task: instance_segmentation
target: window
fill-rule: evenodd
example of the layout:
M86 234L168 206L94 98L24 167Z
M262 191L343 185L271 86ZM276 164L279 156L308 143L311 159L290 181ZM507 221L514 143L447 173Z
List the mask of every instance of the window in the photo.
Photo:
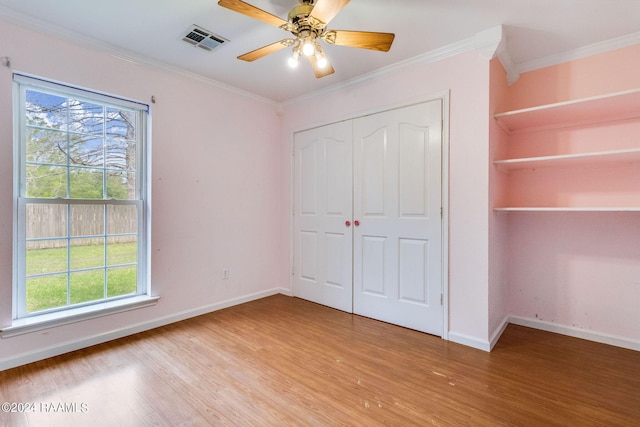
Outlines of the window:
M17 319L143 295L147 294L147 231L146 146L148 105L138 103L26 76L15 74L16 148L15 188L17 219L15 254L14 318Z

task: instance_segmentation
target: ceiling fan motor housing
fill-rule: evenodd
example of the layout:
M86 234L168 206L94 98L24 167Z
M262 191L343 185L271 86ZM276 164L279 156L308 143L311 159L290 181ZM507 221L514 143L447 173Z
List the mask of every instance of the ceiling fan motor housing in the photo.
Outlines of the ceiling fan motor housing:
M314 7L313 5L313 1L306 1L304 2L301 0L301 5L293 7L288 14L288 22L284 29L291 32L294 36L304 38L312 37L314 39L322 35L322 33L325 28L325 24L313 19L310 16Z
M301 20L306 20L310 14L313 8L312 4L301 4L301 5L293 7L290 11L288 15L288 21L296 26Z

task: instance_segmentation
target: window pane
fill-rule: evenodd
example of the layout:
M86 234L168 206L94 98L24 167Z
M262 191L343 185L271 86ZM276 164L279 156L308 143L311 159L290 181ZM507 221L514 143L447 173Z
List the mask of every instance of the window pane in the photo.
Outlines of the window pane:
M72 132L100 135L104 135L104 110L103 106L88 102L71 99L69 102L69 130Z
M67 165L67 160L66 154L67 152L67 136L66 132L36 128L27 128L26 138L25 142L26 146L26 161L32 163L48 164Z
M115 138L117 137L130 140L136 140L136 112L123 110L107 107L107 116L106 135L110 138Z
M135 293L137 290L137 269L133 266L125 267L111 268L107 269L107 296L110 297L118 296Z
M107 234L111 235L116 234L133 234L137 233L137 206L133 205L107 205Z
M29 278L26 279L26 311L29 313L42 310L55 308L67 305L67 274L58 274L49 276Z
M107 171L107 198L121 200L136 200L136 194L135 173L129 172L123 172Z
M104 270L95 270L91 271L70 273L70 303L74 304L97 300L104 298Z
M26 106L25 117L27 125L43 127L55 129L67 130L67 98L31 90L26 90Z
M55 273L66 272L68 267L67 260L67 239L58 239L56 240L44 240L27 242L26 259L26 270L27 276Z
M107 250L107 265L110 266L126 264L135 264L137 260L137 244L135 240L135 236L123 236L121 237L111 237L107 239L108 243Z
M67 204L27 204L25 209L26 219L26 239L34 239L58 237L67 237ZM56 244L60 241L48 241L47 245ZM38 242L30 242L34 244Z
M26 187L25 192L27 197L40 198L65 198L67 194L67 168L59 166L48 166L26 165Z
M91 136L71 135L69 143L69 164L73 165L93 167L104 167L104 139Z
M106 143L106 166L111 169L136 171L136 141L120 139L108 139Z
M104 235L104 205L71 205L71 236L77 236Z
M70 188L70 198L77 199L103 199L104 177L104 169L82 168L69 168L70 180L69 186Z
M104 267L105 261L104 242L104 238L88 238L86 239L74 239L71 241L70 256L70 270L79 270L83 269Z

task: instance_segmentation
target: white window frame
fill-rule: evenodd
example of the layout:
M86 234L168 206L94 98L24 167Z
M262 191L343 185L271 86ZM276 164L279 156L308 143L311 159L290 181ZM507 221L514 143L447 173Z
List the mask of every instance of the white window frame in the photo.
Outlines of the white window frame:
M14 73L14 191L13 294L13 325L2 330L1 334L3 338L70 322L155 304L159 297L151 297L150 288L150 160L150 106L140 102L93 91L24 74ZM26 243L25 208L28 203L44 203L68 205L80 204L117 205L134 205L138 208L137 225L137 274L136 293L125 296L100 299L85 303L64 306L32 313L26 313ZM26 167L24 136L26 130L25 97L27 89L45 92L122 109L134 110L137 116L136 141L136 198L131 200L58 198L52 199L25 197Z

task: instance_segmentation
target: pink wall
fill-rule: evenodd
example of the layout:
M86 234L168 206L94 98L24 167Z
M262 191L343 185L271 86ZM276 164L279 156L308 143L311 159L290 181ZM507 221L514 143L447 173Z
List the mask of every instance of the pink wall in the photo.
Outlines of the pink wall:
M574 328L597 336L618 338L640 349L640 213L533 213L497 214L508 228L508 281L510 314L537 322L557 325L567 330ZM508 91L508 103L502 111L640 88L640 44L630 47L526 73ZM535 180L527 171L511 173L510 181L516 185L497 202L503 205L640 206L640 166L635 162L603 168L588 166L570 171L566 169L549 170L546 180ZM609 150L639 147L640 122L636 119L599 126L587 126L531 134L511 135L506 157L520 157ZM492 242L497 245L504 244L504 238L492 236ZM500 143L497 138L492 138L492 143Z
M509 102L504 111L593 96L640 87L640 45L635 45L572 61L522 74L518 80L509 89Z
M489 61L473 50L462 54L435 62L412 65L322 94L288 103L284 107L283 141L291 141L293 132L390 108L427 100L439 92L450 90L449 226L449 339L483 348L488 345L488 228L488 151ZM291 161L291 147L283 147L282 157ZM289 189L290 183L288 179L283 185ZM285 240L291 241L288 229ZM290 210L284 214L290 219Z
M153 94L158 102L152 105L153 142L152 167L153 226L152 231L152 294L162 297L156 306L10 338L0 340L0 363L71 342L94 339L135 326L157 323L221 304L279 291L282 284L281 230L287 226L282 221L281 208L283 193L281 171L289 165L281 157L280 124L275 104L217 87L177 73L124 60L0 21L0 56L10 56L15 70L148 102ZM12 175L12 71L2 65L0 69L0 325L9 324L11 315ZM230 279L222 281L222 268L230 269Z
M640 220L640 213L534 213L508 214L510 243L509 306L512 315L586 330L596 333L622 338L636 343L640 342Z

